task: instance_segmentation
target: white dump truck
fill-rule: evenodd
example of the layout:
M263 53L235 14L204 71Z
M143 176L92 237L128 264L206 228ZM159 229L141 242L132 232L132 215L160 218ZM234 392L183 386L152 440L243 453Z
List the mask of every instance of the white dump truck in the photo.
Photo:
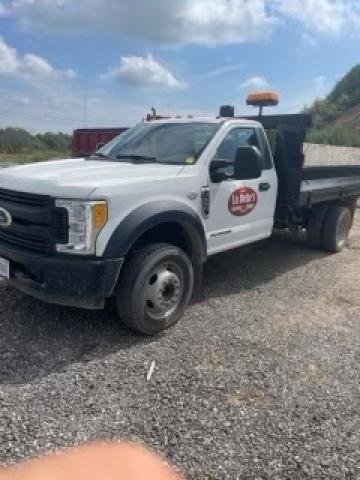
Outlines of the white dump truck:
M223 107L218 118L168 119L141 123L118 136L91 157L31 164L3 169L0 173L0 275L17 289L48 302L91 309L102 309L107 299L114 298L121 320L130 327L145 334L155 334L171 326L179 320L201 282L203 265L209 256L270 237L274 228L306 230L310 246L337 252L344 249L352 223L357 198L360 194L360 167L304 167L303 143L312 119L306 115L284 115L235 118L232 108Z

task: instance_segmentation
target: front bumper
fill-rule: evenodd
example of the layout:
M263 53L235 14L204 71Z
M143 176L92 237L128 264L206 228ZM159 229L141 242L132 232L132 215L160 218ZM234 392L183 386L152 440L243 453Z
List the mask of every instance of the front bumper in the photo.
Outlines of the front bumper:
M124 259L102 259L81 257L57 256L49 256L33 254L4 246L0 244L0 256L10 261L10 277L8 284L34 297L47 302L63 305L91 309L100 309L104 307L105 299L111 296L115 288Z

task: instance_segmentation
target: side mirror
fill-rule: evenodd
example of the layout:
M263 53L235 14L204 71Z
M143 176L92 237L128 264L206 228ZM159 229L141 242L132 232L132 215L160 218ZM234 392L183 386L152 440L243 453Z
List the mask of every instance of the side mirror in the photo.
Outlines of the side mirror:
M106 143L104 142L99 142L96 146L96 151L100 150L100 149L106 145Z
M258 148L253 146L242 146L237 149L235 158L234 167L234 179L240 180L255 179L261 177L262 173L262 155Z

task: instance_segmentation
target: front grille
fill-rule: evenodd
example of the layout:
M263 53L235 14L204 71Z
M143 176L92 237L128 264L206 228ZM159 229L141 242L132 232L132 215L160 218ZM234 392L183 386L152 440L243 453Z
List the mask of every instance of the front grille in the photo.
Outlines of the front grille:
M67 221L66 212L61 209L55 208L54 201L50 196L25 193L8 190L4 189L0 189L0 206L8 211L12 217L12 224L9 226L0 226L0 243L35 252L48 253L54 252L56 243L66 243L67 231Z
M2 189L0 189L0 202L13 202L19 204L25 205L29 205L41 207L49 205L49 201L51 201L51 197L43 195L32 194Z

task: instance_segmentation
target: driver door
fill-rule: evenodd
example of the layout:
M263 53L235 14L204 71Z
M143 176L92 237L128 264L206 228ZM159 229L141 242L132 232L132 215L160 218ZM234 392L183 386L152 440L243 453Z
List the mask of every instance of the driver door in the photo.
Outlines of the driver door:
M260 178L243 180L234 178L234 168L233 164L238 147L245 146L254 146L261 150L257 129L253 127L231 127L219 145L214 159L230 161L230 164L222 169L226 177L222 182L216 183L210 179L209 187L210 193L210 211L207 221L208 251L209 255L265 238L271 235L272 230L277 191L277 178L271 159L267 162L263 159L263 168Z

